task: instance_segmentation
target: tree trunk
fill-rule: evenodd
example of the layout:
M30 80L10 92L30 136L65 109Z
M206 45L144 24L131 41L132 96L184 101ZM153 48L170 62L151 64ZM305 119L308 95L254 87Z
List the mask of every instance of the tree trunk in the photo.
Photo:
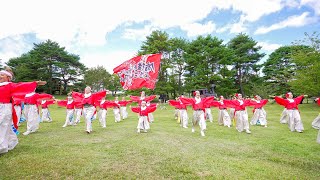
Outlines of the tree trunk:
M64 86L63 94L67 94L67 81L63 81L64 83L63 88Z
M179 72L178 81L178 91L179 95L183 94L181 92L181 75Z
M242 79L242 72L240 67L239 69L239 73L238 78L240 88L240 92L241 92L243 98L245 96L243 88Z

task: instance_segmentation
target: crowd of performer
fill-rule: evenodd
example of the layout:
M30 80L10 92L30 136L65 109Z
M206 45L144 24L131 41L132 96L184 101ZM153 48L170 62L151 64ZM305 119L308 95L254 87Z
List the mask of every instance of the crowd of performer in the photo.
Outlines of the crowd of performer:
M158 104L150 102L156 98L156 95L146 96L143 90L139 96L130 96L130 100L125 100L124 96L120 101L117 96L113 101L106 100L107 91L103 91L92 93L90 87L86 87L83 93L75 92L69 93L66 100L56 100L52 95L43 93L40 94L35 92L37 86L43 85L47 82L40 81L15 83L11 82L13 74L10 68L0 71L0 154L5 153L14 148L18 143L17 137L19 124L26 120L26 130L23 135L28 135L35 132L39 129L40 122L53 122L49 109L50 105L55 104L66 108L66 115L65 122L61 127L74 126L80 123L81 115L85 120L85 131L89 134L93 131L92 124L93 119L98 115L99 123L103 129L107 127L106 123L107 109L112 108L115 122L118 123L128 118L127 106L134 102L138 103L136 107L131 107L131 111L138 114L137 132L146 132L150 129L150 125L154 120L153 112L156 111ZM174 100L169 100L168 103L175 108L175 117L183 128L188 128L189 124L189 120L187 110L187 106L191 106L193 110L193 115L191 123L191 132L194 133L199 126L201 136L205 136L207 124L207 120L212 123L214 121L212 116L211 107L219 108L217 121L219 125L231 128L233 125L238 132L245 132L251 135L250 125L260 125L264 127L268 127L267 116L264 106L268 103L268 99L263 99L257 95L252 99L244 99L241 94L235 94L234 98L230 99L225 99L222 95L218 98L212 97L201 97L199 91L195 91L192 98L187 98L182 95ZM285 98L278 96L274 98L275 102L284 107L280 121L280 123L288 124L289 130L302 133L304 129L298 106L305 96L303 95L293 98L293 93L287 93ZM312 123L313 128L320 129L320 114ZM253 107L253 115L249 123L247 107ZM318 136L318 141L320 144L320 130ZM319 97L316 100L320 106ZM38 108L41 107L41 114Z

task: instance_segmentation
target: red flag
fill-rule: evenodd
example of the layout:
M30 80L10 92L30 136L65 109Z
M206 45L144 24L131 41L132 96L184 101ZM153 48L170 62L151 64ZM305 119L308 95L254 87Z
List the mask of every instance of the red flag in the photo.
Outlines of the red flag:
M157 80L160 64L161 54L150 54L146 55L138 56L126 61L117 67L113 69L113 72L119 76L120 80L120 82L124 90L129 90L138 89L144 87L148 88L149 89L154 89Z

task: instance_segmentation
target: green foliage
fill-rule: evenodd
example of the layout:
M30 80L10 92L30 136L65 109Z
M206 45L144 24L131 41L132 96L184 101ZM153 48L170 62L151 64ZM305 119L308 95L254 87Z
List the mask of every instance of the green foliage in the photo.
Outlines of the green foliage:
M289 91L291 91L291 87L289 84L290 80L291 82L298 66L293 62L293 55L298 51L302 49L307 49L308 47L307 46L297 45L293 45L291 46L284 46L277 49L272 53L270 54L268 59L267 60L264 64L263 72L265 76L264 75L265 80L270 88L273 89L273 94L284 94Z
M169 36L166 32L161 32L163 31L155 30L157 31L153 31L150 35L146 37L146 41L143 42L141 48L141 49L138 54L139 55L150 54L154 54L159 53L168 52L169 48L168 44Z
M102 66L96 66L98 67L94 67L87 70L84 75L84 82L86 85L91 87L93 91L98 91L102 89L107 89L107 86L109 86L112 78L110 73Z
M66 51L64 47L62 47L57 43L50 40L37 44L34 44L33 49L27 53L17 58L13 58L9 60L7 64L12 68L16 75L16 81L46 80L48 85L44 86L45 91L51 94L55 91L60 91L62 84L65 94L67 90L67 85L72 82L75 83L77 82L79 76L83 74L85 70L85 66L79 61L80 59L78 55L71 54Z
M229 58L229 54L227 48L221 43L224 42L216 37L209 35L205 37L200 36L189 44L185 54L186 62L186 80L188 83L186 86L189 91L194 89L205 88L210 89L212 84L216 84L222 79L220 71L226 71L226 67L228 63L227 59ZM224 76L225 75L229 75L229 73L225 72Z
M259 53L260 49L261 51L261 46L257 46L257 42L255 41L247 35L241 33L229 41L228 46L233 52L232 62L233 68L236 72L236 82L240 92L243 94L245 94L244 88L244 84L250 82L252 76L258 76L258 71L260 70L260 66L256 64L266 55L263 53Z
M117 91L123 90L122 89L118 75L114 74L110 74L103 66L96 66L98 67L91 68L86 71L84 75L84 82L83 82L86 86L90 86L91 87L93 91L98 91L106 89L112 92L113 96Z
M123 90L121 85L120 82L119 76L115 74L112 74L110 78L110 81L108 82L107 89L111 91L112 91L113 95L115 95L113 94L117 91Z
M172 97L176 97L177 95L181 95L183 92L183 76L185 72L186 62L184 55L188 45L188 43L185 39L179 38L173 38L169 40L170 48L170 61L172 65L169 81L170 81L170 86L172 87L173 93Z
M288 83L291 85L295 92L303 94L307 94L313 96L320 96L320 85L319 87L320 81L320 43L319 34L314 33L311 35L306 34L305 40L299 42L306 44L309 48L302 48L297 51L293 56L293 61L298 67L292 81Z

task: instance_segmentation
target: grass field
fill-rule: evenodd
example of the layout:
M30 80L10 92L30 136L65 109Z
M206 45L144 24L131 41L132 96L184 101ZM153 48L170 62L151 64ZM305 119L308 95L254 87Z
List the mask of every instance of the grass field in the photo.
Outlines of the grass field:
M206 137L201 137L198 127L195 133L191 133L191 128L182 129L173 118L173 108L169 107L166 111L158 109L154 114L155 121L151 126L151 130L147 133L136 134L137 115L129 111L129 119L115 124L111 108L108 110L107 121L107 129L99 126L98 120L93 121L93 134L85 134L85 124L83 118L79 125L62 128L65 116L65 109L53 105L50 109L53 119L53 123L41 123L39 131L28 136L19 135L19 145L12 151L0 156L0 179L320 179L320 144L315 143L318 131L311 127L312 120L318 115L320 108L315 104L304 104L300 106L301 115L305 129L304 133L290 132L287 126L279 123L279 118L283 108L277 105L267 105L265 108L268 114L268 128L251 126L252 134L238 133L234 127L230 128L217 126L217 109L213 109L214 123L207 123ZM27 128L24 122L19 128L22 134ZM249 108L249 119L253 112ZM192 112L189 107L189 119Z

